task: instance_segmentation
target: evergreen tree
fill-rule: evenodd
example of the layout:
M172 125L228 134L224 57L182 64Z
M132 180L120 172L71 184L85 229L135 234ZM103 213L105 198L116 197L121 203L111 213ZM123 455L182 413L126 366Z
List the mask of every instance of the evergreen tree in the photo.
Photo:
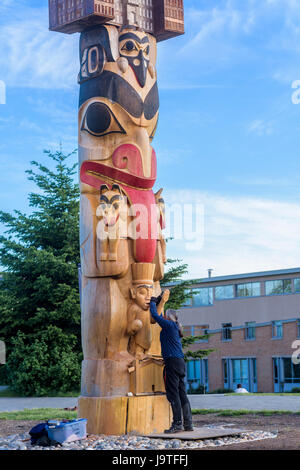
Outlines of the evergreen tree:
M50 391L65 391L79 388L80 380L81 345L80 334L80 305L78 284L79 242L79 186L73 182L77 164L69 166L67 161L75 152L65 156L60 150L55 153L45 151L49 159L55 163L53 170L35 161L31 162L33 169L27 171L29 179L37 185L38 192L29 194L29 203L33 210L29 216L17 210L12 214L0 211L0 221L7 227L4 235L0 237L0 263L4 270L0 290L0 339L6 342L7 354L7 363L5 367L6 382L16 391L25 395L43 395Z

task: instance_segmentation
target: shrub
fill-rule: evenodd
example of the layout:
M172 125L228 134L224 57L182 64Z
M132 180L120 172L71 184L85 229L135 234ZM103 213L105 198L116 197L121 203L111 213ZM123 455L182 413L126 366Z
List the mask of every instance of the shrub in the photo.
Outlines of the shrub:
M51 326L43 332L30 343L23 333L18 333L17 337L13 340L13 348L7 360L7 370L8 382L13 388L17 392L24 396L46 396L48 391L55 390L59 392L66 392L72 389L79 389L80 379L80 359L74 349L75 338L65 334L56 327Z

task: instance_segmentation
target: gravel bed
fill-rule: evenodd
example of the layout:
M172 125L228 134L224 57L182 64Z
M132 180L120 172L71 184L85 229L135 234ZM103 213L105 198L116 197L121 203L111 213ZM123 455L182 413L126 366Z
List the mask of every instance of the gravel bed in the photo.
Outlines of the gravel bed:
M257 430L255 431L246 432L236 436L229 436L220 438L192 441L185 441L177 439L153 439L134 435L112 436L106 436L102 435L98 436L93 435L89 435L86 439L69 443L65 443L61 445L49 447L32 446L28 437L28 433L22 434L16 434L0 438L0 450L122 450L167 450L176 449L180 450L189 449L200 449L208 447L216 447L225 446L253 441L277 438L277 432L270 432Z

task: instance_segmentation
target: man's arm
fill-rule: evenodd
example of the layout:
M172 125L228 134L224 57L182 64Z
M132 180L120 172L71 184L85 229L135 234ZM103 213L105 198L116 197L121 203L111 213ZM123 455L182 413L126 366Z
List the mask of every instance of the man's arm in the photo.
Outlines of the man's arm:
M158 323L161 328L166 328L170 326L170 321L167 320L163 318L163 316L158 315L156 305L154 301L151 301L150 304L150 312L152 316L153 319Z
M162 295L162 297L158 305L157 306L157 312L159 315L163 314L165 305L168 301L170 296L170 292L169 290L165 290Z

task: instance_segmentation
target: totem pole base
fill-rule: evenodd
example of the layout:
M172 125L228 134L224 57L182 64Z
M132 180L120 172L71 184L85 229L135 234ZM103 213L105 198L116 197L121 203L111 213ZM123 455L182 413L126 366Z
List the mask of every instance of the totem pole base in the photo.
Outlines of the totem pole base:
M123 397L79 397L78 402L78 418L87 418L87 433L92 434L123 435L131 432L141 434L161 433L171 425L172 414L170 405L165 395L147 395L143 396Z

